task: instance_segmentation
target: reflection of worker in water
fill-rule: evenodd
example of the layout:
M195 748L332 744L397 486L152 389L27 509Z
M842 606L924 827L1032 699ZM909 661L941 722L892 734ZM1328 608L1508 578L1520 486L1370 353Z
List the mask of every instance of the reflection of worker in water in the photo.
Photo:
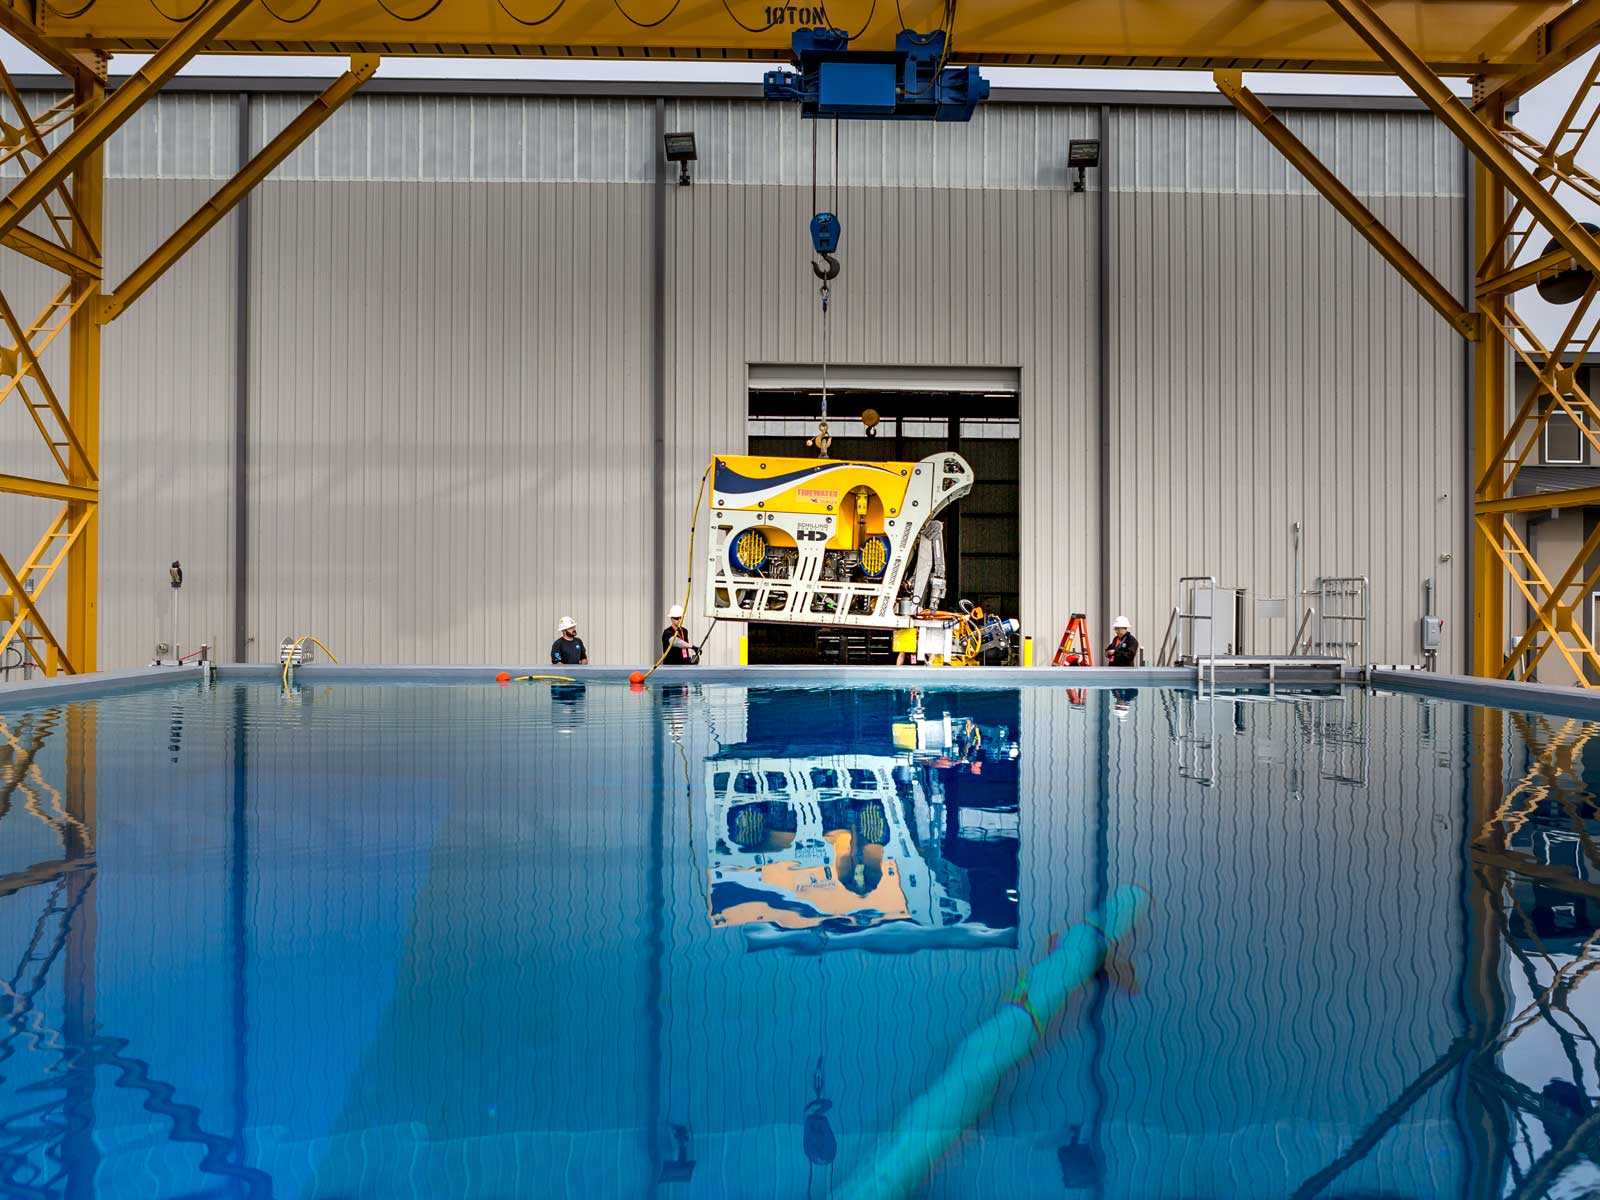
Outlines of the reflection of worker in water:
M1113 637L1106 649L1107 664L1112 667L1132 667L1138 664L1140 645L1132 633L1129 621L1126 616L1119 615L1113 624Z
M552 701L552 729L561 734L574 734L584 721L586 688L581 684L553 684L550 689Z
M684 610L681 605L673 605L668 613L669 625L661 631L661 641L665 665L694 665L699 663L699 651L693 644L683 622Z
M1136 689L1113 689L1112 693L1113 703L1113 715L1119 720L1126 720L1131 714L1131 708L1138 694Z

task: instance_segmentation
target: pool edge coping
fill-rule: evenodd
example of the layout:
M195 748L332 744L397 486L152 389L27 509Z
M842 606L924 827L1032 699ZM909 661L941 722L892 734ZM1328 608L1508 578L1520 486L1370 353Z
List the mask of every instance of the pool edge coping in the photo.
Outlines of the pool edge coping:
M1569 685L1554 685L1470 676L1439 674L1418 670L1373 669L1370 680L1374 687L1511 710L1530 710L1550 714L1600 720L1600 692L1589 691Z
M82 675L68 675L11 683L0 683L0 708L58 701L75 700L140 690L153 684L202 679L205 669L202 663L180 666L172 665L135 668Z
M655 683L777 684L856 683L964 686L1051 684L1070 688L1153 687L1194 687L1197 673L1189 668L1114 668L994 667L968 672L935 667L874 667L749 666L743 667L662 667L652 678ZM1390 668L1373 668L1368 687L1496 707L1600 720L1600 693L1564 686ZM204 679L205 664L157 666L0 684L0 709L131 692L159 684ZM501 669L518 674L556 674L557 669L542 665L521 667L315 664L296 669L297 679L322 683L489 683ZM281 666L264 664L213 664L219 680L264 680L280 678ZM637 666L568 668L564 673L581 682L627 683Z

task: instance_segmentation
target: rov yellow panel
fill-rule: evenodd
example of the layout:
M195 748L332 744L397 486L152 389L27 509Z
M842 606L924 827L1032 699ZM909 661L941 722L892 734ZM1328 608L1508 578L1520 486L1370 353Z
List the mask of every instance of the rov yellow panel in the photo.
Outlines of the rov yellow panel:
M785 4L748 0L520 0L285 0L249 6L208 49L223 52L610 58L627 57L731 58L770 61L786 58L795 28L834 24L856 34L860 49L888 49L902 22L924 31L941 27L945 0L902 0L897 6L862 0ZM957 61L1012 65L1385 71L1372 52L1321 0L1089 0L1053 4L1026 0L988 0L957 5L953 30ZM1389 0L1378 5L1381 14L1437 71L1459 74L1534 61L1530 35L1566 6L1556 0ZM151 51L166 41L179 25L161 10L183 17L195 6L139 0L90 0L65 17L46 4L36 6L43 34L75 47ZM23 12L19 0L0 1Z
M855 509L845 510L846 500L856 489L865 487L881 501L884 516L899 516L916 463L870 463L758 456L717 456L713 463L712 508L731 511L795 513L814 516L839 515L854 520Z

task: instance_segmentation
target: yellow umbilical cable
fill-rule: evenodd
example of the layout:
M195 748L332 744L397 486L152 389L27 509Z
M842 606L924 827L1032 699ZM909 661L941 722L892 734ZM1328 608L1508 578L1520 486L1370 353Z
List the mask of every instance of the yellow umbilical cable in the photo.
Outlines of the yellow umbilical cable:
M694 549L696 540L698 521L700 515L706 484L710 476L713 464L709 463L701 478L695 501L689 534L686 573L686 585L682 606L687 612L692 595L694 568ZM671 648L670 642L648 672L634 672L629 681L632 685L643 685L662 666Z
M285 655L282 674L282 686L286 692L290 684L290 674L293 663L293 656L292 651L301 648L308 640L321 650L335 665L339 665L339 660L328 647L313 635L302 635L297 638L291 639L291 653Z

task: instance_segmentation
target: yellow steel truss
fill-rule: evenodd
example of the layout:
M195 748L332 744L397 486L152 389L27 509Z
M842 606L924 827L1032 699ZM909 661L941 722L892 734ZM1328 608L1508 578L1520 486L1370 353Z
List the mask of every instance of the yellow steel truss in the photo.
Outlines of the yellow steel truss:
M0 473L0 492L59 502L48 525L27 557L15 566L0 553L0 654L15 646L47 673L94 671L98 665L97 636L100 371L101 327L124 312L376 71L377 58L361 56L114 290L102 294L103 147L106 139L250 0L212 0L139 71L108 99L103 81L95 75L76 73L72 98L31 114L8 74L0 67L0 94L10 113L0 119L0 154L23 167L23 178L0 202L0 242L64 273L68 279L26 326L0 291L0 329L10 342L0 346L0 406L16 395L60 475L56 480ZM46 373L41 356L64 330L69 334L68 390L65 404ZM60 638L42 612L39 601L65 566L67 581L66 637ZM46 149L45 135L71 121L72 129L54 149ZM38 214L48 233L29 230L23 223Z
M1473 667L1484 674L1531 674L1553 647L1584 683L1600 679L1600 652L1574 630L1573 597L1596 579L1583 560L1552 578L1532 557L1515 523L1520 512L1600 503L1600 488L1529 497L1517 489L1531 447L1555 412L1575 417L1600 453L1600 410L1567 364L1593 345L1599 311L1592 286L1555 345L1542 345L1515 310L1515 295L1555 273L1583 266L1600 278L1600 242L1572 215L1568 196L1600 201L1600 181L1576 160L1596 121L1596 71L1588 71L1553 139L1543 144L1508 123L1506 105L1600 43L1600 0L1080 0L1068 5L1028 0L903 0L899 3L768 4L751 0L493 0L198 0L182 14L153 0L91 0L66 10L28 0L0 0L0 28L68 77L73 94L30 112L9 77L0 72L0 163L20 168L23 177L0 200L0 243L61 273L67 282L27 325L0 296L0 404L16 393L62 478L0 474L0 492L47 499L61 506L31 554L16 567L0 558L0 651L18 644L47 670L95 670L99 476L100 334L369 77L380 54L783 59L796 26L837 21L864 48L887 48L901 25L950 31L959 61L997 64L1211 68L1222 91L1475 349L1476 517L1483 545L1474 575ZM351 68L118 286L102 292L103 147L107 139L199 51L349 54ZM1456 296L1241 83L1243 70L1393 72L1434 112L1476 158L1475 295ZM39 597L65 566L67 635L59 639L42 617ZM70 334L65 393L47 380L40 354L64 329ZM108 92L105 53L126 50L151 55L132 77ZM1536 382L1512 415L1505 400L1511 362L1525 362ZM1506 634L1508 585L1531 614L1514 646ZM1471 76L1475 102L1463 103L1441 76Z
M963 60L999 64L1341 70L1385 70L1353 32L1330 18L1322 0L1077 0L1042 4L1035 0L901 0L897 3L843 0L772 3L767 0L277 0L248 7L214 42L215 49L254 53L484 55L574 58L635 57L731 58L768 61L785 58L795 27L835 22L869 48L888 48L903 21L918 29L951 28ZM1389 0L1392 21L1436 68L1455 74L1495 72L1513 86L1551 57L1552 25L1566 17L1562 0ZM172 36L176 6L153 0L90 0L70 6L39 5L32 35L49 42L59 56L76 49L150 51ZM1576 36L1562 23L1553 30L1565 54ZM20 12L24 0L8 0Z

